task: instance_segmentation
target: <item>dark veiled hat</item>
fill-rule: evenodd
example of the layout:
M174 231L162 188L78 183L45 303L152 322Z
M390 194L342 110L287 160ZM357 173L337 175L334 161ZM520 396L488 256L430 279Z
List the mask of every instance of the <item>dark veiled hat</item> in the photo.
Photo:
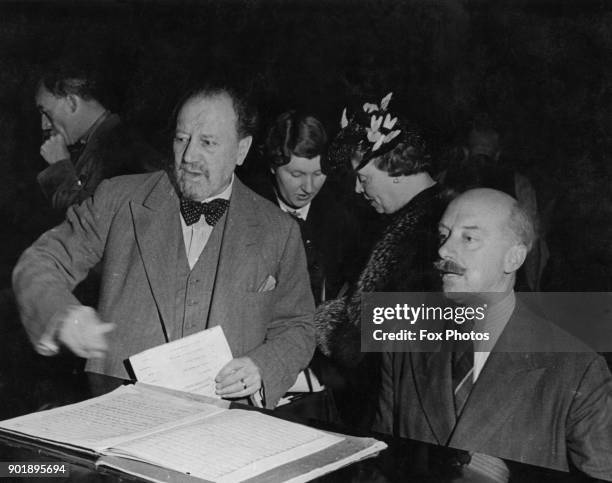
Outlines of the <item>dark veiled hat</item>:
M351 158L357 149L362 156L356 171L362 168L372 159L383 155L391 151L400 143L407 143L424 151L426 148L425 143L418 129L401 118L388 108L393 93L389 93L377 104L365 102L362 106L352 110L344 109L341 120L341 129L332 142L328 150L328 168L330 172L341 173L351 169Z

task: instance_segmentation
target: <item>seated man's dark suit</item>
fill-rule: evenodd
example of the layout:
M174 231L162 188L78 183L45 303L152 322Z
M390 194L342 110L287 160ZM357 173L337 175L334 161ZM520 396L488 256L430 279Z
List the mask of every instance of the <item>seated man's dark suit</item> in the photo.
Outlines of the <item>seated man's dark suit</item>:
M529 464L567 471L572 465L592 477L612 480L612 378L604 360L550 322L536 316L518 302L516 308L476 381L458 421L455 416L451 380L451 352L409 353L384 353L382 389L375 426L376 430L397 436L489 455ZM531 343L533 352L508 352L514 348L529 348ZM572 348L580 352L553 352L557 347Z
M71 148L71 159L62 160L50 165L37 175L37 180L44 194L51 202L53 208L63 213L70 205L79 203L91 196L102 180L120 175L141 173L162 168L161 156L139 138L124 125L117 114L109 114L93 127L86 140L79 143Z
M179 199L168 175L164 171L151 174L125 176L102 182L94 196L80 205L69 208L65 222L46 233L23 254L14 272L14 287L23 321L33 342L37 343L53 316L78 303L71 291L93 266L102 260L102 281L98 311L102 320L118 325L108 336L109 351L105 359L90 359L87 364L87 370L120 377L128 377L123 361L132 354L216 325L222 325L234 357L249 356L260 369L267 407L273 408L280 397L294 382L299 371L306 367L314 351L313 301L309 286L304 253L297 223L247 188L235 177L228 210L215 226L201 256L191 271L187 263L179 210Z

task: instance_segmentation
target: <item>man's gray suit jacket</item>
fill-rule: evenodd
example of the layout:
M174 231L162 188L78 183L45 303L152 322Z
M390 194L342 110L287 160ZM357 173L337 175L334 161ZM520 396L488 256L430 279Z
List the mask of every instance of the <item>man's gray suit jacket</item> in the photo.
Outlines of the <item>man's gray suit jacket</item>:
M92 197L80 205L71 207L64 222L41 236L21 257L14 271L13 284L22 320L33 342L37 343L53 316L78 303L71 291L98 262L102 262L102 279L98 311L103 321L118 324L109 335L109 351L105 359L90 359L85 369L117 377L128 377L123 360L134 354L165 342L166 327L174 323L176 284L175 278L178 249L184 243L181 228L178 196L166 172L157 172L152 174L125 176L103 182ZM307 366L314 350L313 303L299 227L290 217L250 190L235 178L226 220L207 326L218 325L223 327L234 357L248 355L261 370L267 407L273 407L301 370Z

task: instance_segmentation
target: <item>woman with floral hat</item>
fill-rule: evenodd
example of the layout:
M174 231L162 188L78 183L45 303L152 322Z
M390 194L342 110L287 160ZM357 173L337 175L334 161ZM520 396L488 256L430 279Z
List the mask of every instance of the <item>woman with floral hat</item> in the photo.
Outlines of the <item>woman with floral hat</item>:
M377 365L376 354L369 354L366 359L360 349L361 294L368 292L425 292L438 290L440 279L432 264L437 259L438 239L437 225L447 203L446 193L430 175L431 159L419 130L389 110L390 93L378 104L366 103L354 113L343 112L340 131L330 146L329 159L338 172L349 167L356 176L355 191L363 195L376 211L389 216L388 223L371 253L357 281L345 296L325 303L319 307L315 316L319 349L333 360L348 368L357 368L349 378L350 401L363 401L368 409L368 395L376 396ZM367 419L366 408L356 408L352 402L348 409Z

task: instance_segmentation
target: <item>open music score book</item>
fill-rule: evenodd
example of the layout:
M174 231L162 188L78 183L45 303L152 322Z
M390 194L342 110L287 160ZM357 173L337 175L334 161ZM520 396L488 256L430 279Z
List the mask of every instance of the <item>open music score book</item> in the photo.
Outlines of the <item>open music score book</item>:
M306 481L377 453L386 447L384 443L368 438L357 438L330 433L280 419L255 411L228 408L227 402L187 393L137 383L119 388L110 393L78 403L11 419L0 422L0 431L23 440L44 443L97 455L96 465L109 467L153 481L193 482L198 481L221 482Z

